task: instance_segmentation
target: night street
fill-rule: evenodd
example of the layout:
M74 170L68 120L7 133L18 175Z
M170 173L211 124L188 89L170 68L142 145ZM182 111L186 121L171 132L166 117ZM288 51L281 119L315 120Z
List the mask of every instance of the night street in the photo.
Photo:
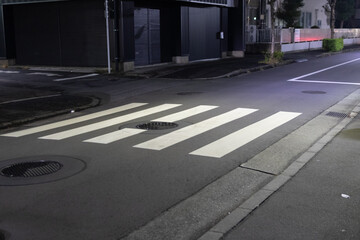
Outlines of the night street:
M98 99L97 103L85 110L72 112L70 107L68 113L0 130L0 169L9 166L8 162L27 161L59 161L64 167L57 173L29 179L19 178L9 180L0 175L0 229L17 240L36 239L98 240L129 239L197 239L207 232L218 222L282 172L301 155L342 120L341 114L349 115L360 102L358 93L339 107L338 103L360 88L360 53L355 51L282 66L232 77L208 80L160 78L155 79L123 78L94 73L66 73L46 71L2 69L0 73L1 97L1 108L21 98L26 102L30 95L42 90L40 99L52 98L58 95L74 95ZM18 90L15 95L10 92L13 88Z

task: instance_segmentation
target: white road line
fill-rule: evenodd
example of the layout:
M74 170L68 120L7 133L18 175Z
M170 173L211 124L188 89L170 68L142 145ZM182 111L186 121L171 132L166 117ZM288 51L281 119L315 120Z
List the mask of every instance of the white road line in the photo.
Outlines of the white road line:
M21 73L18 71L10 71L0 70L0 73L15 74Z
M287 81L294 82L311 83L329 84L346 85L353 85L360 86L360 83L348 82L340 82L324 81L308 80L297 80L293 79L295 80L289 80Z
M53 73L41 72L36 72L32 73L28 73L27 75L41 75L49 77L55 76L60 77L61 75Z
M186 110L176 113L160 118L151 121L162 122L175 122L192 116L208 111L219 107L217 106L202 105Z
M52 80L56 82L62 81L65 81L84 78L90 77L97 76L100 74L93 73L93 74L84 75L75 77L65 78L58 79Z
M108 144L134 135L139 134L148 130L146 130L134 129L127 128L107 134L103 135L90 139L84 141L84 142L88 142L104 144ZM218 107L216 106L211 106L201 105L187 110L176 113L160 118L151 121L164 122L173 122L181 120L201 113Z
M156 113L171 109L182 105L180 104L164 104L159 106L132 113L122 116L96 123L80 127L57 133L45 136L39 138L41 139L60 140L90 132L108 127L119 124L139 118L147 116Z
M3 104L7 104L11 103L22 102L26 101L39 99L48 98L59 96L61 96L61 94L53 94L55 95L51 95L43 96L35 97L20 99L15 100L7 101L0 103L0 105Z
M155 150L161 150L198 135L215 128L235 120L257 111L257 109L238 108L231 111L212 118L206 120L183 128L165 135L156 138L140 144L133 146L139 148Z
M359 58L352 60L339 64L326 68L320 70L307 74L300 76L289 80L287 81L292 81L309 76L322 72L335 68L341 66L357 61L359 61L360 59L360 58Z
M204 156L209 157L220 158L248 143L268 132L272 130L301 115L301 113L287 112L279 112L267 118L248 126L218 140L190 153L192 155Z
M112 114L139 107L148 104L146 103L131 103L129 104L110 109L83 116L54 123L41 126L23 130L18 131L1 135L1 136L10 137L20 137L49 130L73 124L82 122L93 119Z
M104 144L108 144L122 139L136 135L146 131L148 130L139 129L125 128L114 132L93 138L83 141L84 142L95 143Z

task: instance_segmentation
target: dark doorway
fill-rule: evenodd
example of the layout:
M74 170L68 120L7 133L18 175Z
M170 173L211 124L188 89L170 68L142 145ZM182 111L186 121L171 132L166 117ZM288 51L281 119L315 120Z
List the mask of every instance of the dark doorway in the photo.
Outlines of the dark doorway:
M106 66L106 34L104 14L103 10L104 6L102 0L78 0L76 1L71 1L48 3L41 3L13 5L14 29L16 56L16 64L33 65L80 66Z

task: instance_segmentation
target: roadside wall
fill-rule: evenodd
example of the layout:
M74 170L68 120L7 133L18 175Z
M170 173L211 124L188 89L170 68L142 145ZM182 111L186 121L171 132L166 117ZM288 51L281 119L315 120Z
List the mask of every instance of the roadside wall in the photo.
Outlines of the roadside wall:
M322 40L318 40L320 41L301 42L297 43L293 43L281 44L281 51L283 52L287 52L306 51L320 49L322 48ZM352 38L348 39L344 39L344 45L355 45L360 44L360 38Z

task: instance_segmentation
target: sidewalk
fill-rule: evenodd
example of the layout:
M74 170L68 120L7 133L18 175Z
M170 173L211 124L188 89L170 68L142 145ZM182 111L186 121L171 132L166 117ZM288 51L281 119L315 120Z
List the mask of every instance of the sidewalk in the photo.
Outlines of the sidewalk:
M225 235L224 240L236 240L240 239L249 240L267 239L286 240L315 240L324 239L329 240L334 239L360 239L360 190L359 186L360 180L360 164L359 160L360 138L360 117L358 116L344 129L324 148L297 174L246 218L232 231Z

